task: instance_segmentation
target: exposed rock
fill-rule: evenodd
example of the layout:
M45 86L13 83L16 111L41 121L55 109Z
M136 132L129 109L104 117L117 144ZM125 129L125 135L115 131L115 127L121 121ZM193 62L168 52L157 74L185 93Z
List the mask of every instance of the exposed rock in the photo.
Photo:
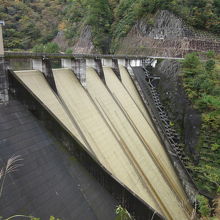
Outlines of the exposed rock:
M184 91L181 78L180 71L180 64L178 61L170 60L163 60L157 67L157 72L161 77L160 81L158 85L158 89L160 94L162 103L166 106L169 117L174 123L176 128L179 132L182 139L182 141L185 145L189 154L197 161L198 157L195 148L196 144L197 144L200 132L201 120L200 114L193 108Z
M202 34L196 31L184 23L184 21L168 11L162 10L157 13L154 18L154 22L153 26L149 24L145 20L141 20L136 23L126 37L120 40L120 45L116 53L121 54L138 54L159 56L178 57L183 57L186 53L195 51L199 51L204 52L208 50L212 50L220 52L220 39L215 39L211 36L207 34Z
M181 19L177 17L173 14L165 10L158 12L156 15L155 23L153 27L149 28L149 30L145 34L154 39L167 39L189 37L194 37L195 35L195 33L188 27L187 27Z
M62 51L65 51L68 47L69 49L68 41L65 37L65 35L63 31L59 31L57 34L57 35L53 40L53 42L57 43Z
M85 54L95 53L97 52L92 41L92 39L91 28L88 26L83 26L79 31L80 35L74 39L70 40L66 39L65 35L63 31L59 31L57 35L53 40L53 42L57 43L62 51L64 51L69 48L73 50L73 53L78 54L87 53Z
M88 26L84 26L82 30L80 36L78 40L73 47L73 52L76 53L95 53L96 51L93 43L92 40L91 28Z

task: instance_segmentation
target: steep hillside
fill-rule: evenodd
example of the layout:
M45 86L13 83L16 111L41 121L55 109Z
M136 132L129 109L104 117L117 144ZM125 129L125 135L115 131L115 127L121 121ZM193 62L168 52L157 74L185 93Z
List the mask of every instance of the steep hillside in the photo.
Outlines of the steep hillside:
M161 100L165 106L170 118L173 122L174 126L181 136L181 141L184 145L191 161L188 165L192 172L192 175L200 191L211 197L218 197L220 190L219 186L220 178L219 166L220 144L220 138L219 134L220 124L220 89L219 82L220 76L219 61L219 57L211 57L206 61L201 61L197 55L193 53L192 54L188 54L182 64L179 61L165 60L158 64L155 72L161 77L158 87L160 94Z
M192 49L201 51L214 49L219 50L219 40L212 42L216 37L207 37L188 27L188 23L195 28L210 32L219 36L220 24L220 0L201 0L197 1L187 0L106 0L99 1L93 0L57 0L53 1L45 0L31 0L27 1L11 0L8 1L0 0L0 19L5 20L6 24L4 35L5 39L5 47L9 49L30 49L36 45L49 43L52 40L59 45L62 52L71 47L75 53L127 53L146 54L150 53L179 56Z
M220 39L206 32L203 32L196 30L188 25L183 20L167 10L161 10L154 15L150 18L143 18L134 25L126 36L120 39L114 49L117 54L138 54L156 56L180 57L184 57L185 54L195 51L200 52L205 52L208 50L212 50L220 53Z
M0 0L0 20L4 20L6 24L4 31L4 44L6 49L27 49L31 48L35 45L41 43L46 43L52 40L57 33L59 22L62 16L62 11L66 1L64 0L58 0L52 1L46 0L42 1L38 0L36 1L32 0L30 1L8 0Z

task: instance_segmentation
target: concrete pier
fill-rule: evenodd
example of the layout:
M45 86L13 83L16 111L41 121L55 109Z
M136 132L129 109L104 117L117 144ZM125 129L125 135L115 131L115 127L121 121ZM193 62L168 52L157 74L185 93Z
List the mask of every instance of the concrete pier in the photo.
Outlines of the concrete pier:
M61 60L61 64L62 68L68 68L72 70L76 75L83 87L86 87L86 60L84 58L74 59L68 58L64 58L62 59Z
M111 59L107 58L103 58L102 61L103 68L104 67L108 67L112 68L114 72L118 78L120 81L121 79L120 72L119 70L118 59L114 58L109 58Z
M52 70L50 60L48 58L42 57L42 59L32 59L32 65L34 70L37 70L43 73L45 76L52 89L57 93L57 91L54 79Z
M118 65L125 66L123 67L128 67L128 59L124 58L126 59L119 58L121 59L118 59Z
M105 79L103 70L102 61L100 58L96 58L92 59L86 59L86 65L88 68L91 67L94 69L95 69L95 70L103 82L105 83Z

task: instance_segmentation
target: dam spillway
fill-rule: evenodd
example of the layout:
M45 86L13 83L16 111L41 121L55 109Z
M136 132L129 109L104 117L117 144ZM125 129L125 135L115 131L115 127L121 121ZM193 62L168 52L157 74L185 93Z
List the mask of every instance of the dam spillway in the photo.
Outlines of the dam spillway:
M65 129L74 136L77 141L116 179L136 195L160 214L168 219L190 219L190 215L192 210L185 193L167 154L154 128L150 117L145 109L141 100L126 69L122 66L119 67L121 74L122 81L120 81L110 67L104 66L104 72L105 84L100 78L94 68L87 67L86 72L86 86L82 86L80 82L72 70L66 68L58 69L53 69L53 73L57 94L52 89L48 83L42 72L34 70L20 71L14 72L15 76L26 88L63 127Z

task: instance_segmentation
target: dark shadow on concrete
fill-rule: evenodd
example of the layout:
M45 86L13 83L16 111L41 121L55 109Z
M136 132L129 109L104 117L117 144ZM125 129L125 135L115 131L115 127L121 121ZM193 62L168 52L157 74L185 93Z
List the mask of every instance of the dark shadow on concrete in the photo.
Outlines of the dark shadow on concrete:
M70 155L63 147L25 107L17 101L13 100L6 106L0 106L0 167L13 155L21 155L23 160L19 163L23 165L17 171L12 173L7 176L4 186L2 198L0 198L0 215L6 217L15 214L25 214L39 217L43 220L47 220L51 214L64 220L71 220L75 219L84 220L104 220L102 219L110 220L114 219L114 214L117 203L113 197L111 196L79 162L75 157Z

